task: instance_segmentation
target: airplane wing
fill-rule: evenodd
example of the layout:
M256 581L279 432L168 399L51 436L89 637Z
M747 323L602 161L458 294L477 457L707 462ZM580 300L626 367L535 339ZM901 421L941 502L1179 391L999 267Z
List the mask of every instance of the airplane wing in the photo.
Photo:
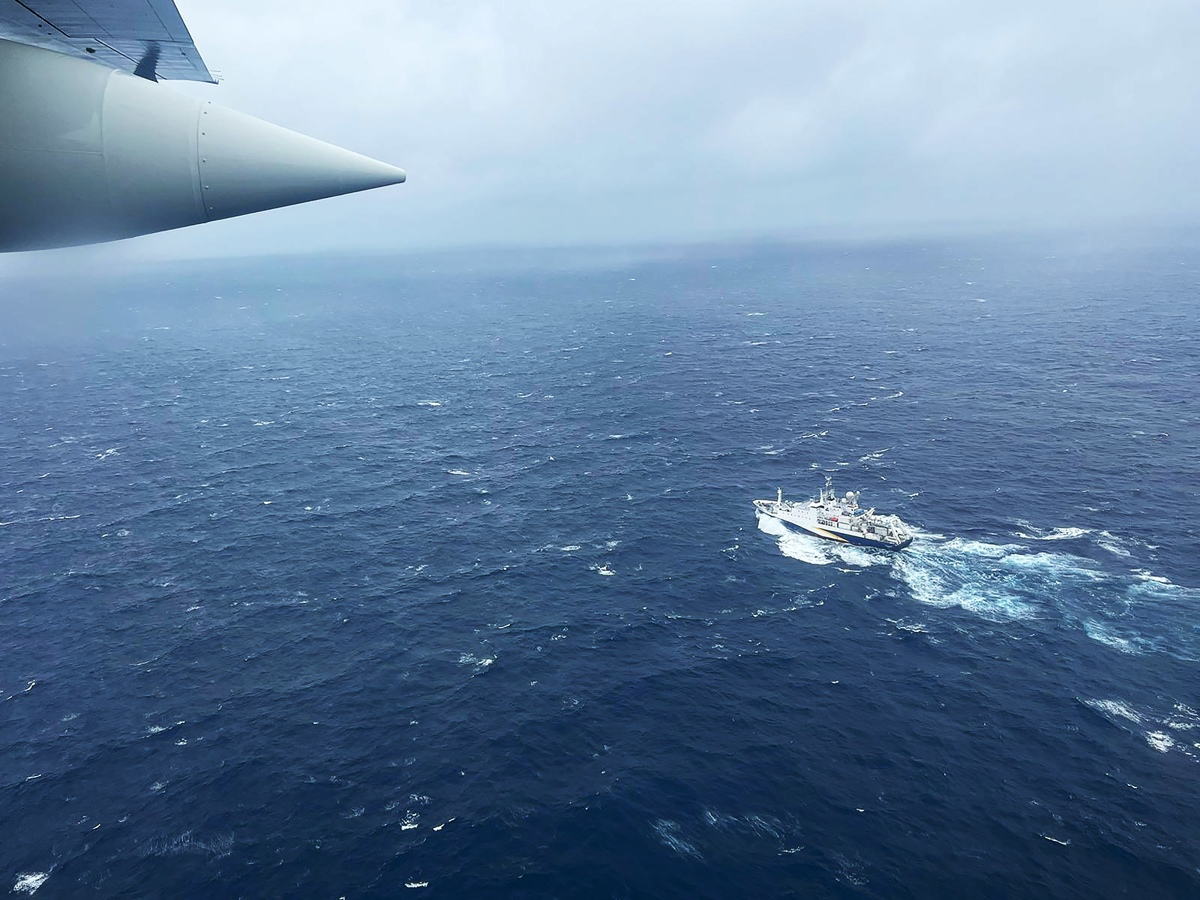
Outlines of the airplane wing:
M0 0L0 252L42 249L123 239L404 182L404 170L154 84L160 79L214 80L196 49L173 0Z
M0 0L0 38L44 48L96 62L155 81L163 79L216 83L201 57L173 0Z

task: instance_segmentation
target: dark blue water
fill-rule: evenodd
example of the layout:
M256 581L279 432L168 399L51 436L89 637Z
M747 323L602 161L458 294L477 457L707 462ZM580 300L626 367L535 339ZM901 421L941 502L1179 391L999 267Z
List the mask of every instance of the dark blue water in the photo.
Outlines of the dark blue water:
M772 247L478 257L229 261L106 274L34 272L0 282L0 889L51 896L257 896L871 897L1194 896L1200 893L1200 567L1196 524L1200 471L1195 249L982 244ZM755 518L752 498L816 493L824 472L922 530L913 548L896 555L819 543Z

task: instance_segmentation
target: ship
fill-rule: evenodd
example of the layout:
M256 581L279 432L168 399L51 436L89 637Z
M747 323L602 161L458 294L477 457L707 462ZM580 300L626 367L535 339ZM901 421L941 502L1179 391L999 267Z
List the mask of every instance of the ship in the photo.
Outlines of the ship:
M832 478L827 475L825 486L816 498L806 502L784 500L781 487L776 499L752 501L758 513L772 517L817 537L837 542L896 551L908 547L913 541L913 531L896 516L877 513L874 508L863 510L859 505L859 493L851 491L839 499L832 485Z

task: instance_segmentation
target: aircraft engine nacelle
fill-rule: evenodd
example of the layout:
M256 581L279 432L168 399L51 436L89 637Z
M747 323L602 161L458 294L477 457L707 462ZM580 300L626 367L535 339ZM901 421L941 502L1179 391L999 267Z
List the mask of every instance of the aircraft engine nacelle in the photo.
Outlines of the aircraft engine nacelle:
M39 249L121 239L402 182L403 170L207 102L178 94L146 79L44 49L0 40L0 251Z

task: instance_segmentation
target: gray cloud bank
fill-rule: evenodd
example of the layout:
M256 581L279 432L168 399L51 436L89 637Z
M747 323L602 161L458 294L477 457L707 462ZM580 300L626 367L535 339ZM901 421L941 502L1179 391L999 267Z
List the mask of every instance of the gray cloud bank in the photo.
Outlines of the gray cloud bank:
M179 0L200 51L224 84L179 88L405 167L411 181L400 187L145 239L147 249L165 254L337 247L431 247L462 244L667 241L775 234L903 234L948 227L1004 228L1131 220L1195 221L1200 215L1200 51L1200 5L1193 2L1023 2L971 4L947 0L775 2L771 0L605 0L507 0L503 3L351 0L336 4L306 0Z

